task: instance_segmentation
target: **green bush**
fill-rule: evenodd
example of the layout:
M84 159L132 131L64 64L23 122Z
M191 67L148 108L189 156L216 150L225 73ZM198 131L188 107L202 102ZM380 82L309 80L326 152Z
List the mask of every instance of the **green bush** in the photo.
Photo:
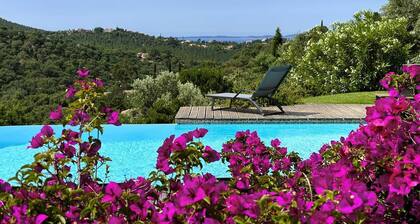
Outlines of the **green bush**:
M144 111L151 107L158 98L167 93L169 93L173 96L178 96L178 89L176 88L178 80L176 73L168 72L162 72L154 78L151 76L147 76L143 79L139 79L135 80L132 86L134 91L130 96L130 101L132 106L140 109Z
M332 30L327 32L316 42L309 41L304 55L297 65L293 74L291 74L292 82L299 83L310 95L319 95L329 93L333 93L377 90L379 87L377 83L385 72L399 66L407 61L411 44L408 44L410 36L406 28L407 24L407 20L403 18L389 19L382 18L379 14L371 12L361 12L356 14L354 20L347 23L339 24L335 24Z
M128 113L124 121L135 123L168 123L173 122L176 113L181 106L200 105L204 105L208 104L208 100L204 98L199 88L190 82L182 83L179 80L177 73L167 72L162 72L155 77L148 76L143 79L138 79L133 82L133 91L128 96L129 101L133 109Z
M209 103L207 98L204 98L199 88L192 83L189 82L185 83L178 82L177 86L179 95L178 93L177 99L180 105L206 105Z
M223 70L215 68L207 67L202 67L198 68L194 68L182 70L179 77L180 81L184 83L186 82L190 82L198 86L203 93L207 93L211 91L218 92L222 92L227 91L231 89L231 84L224 79L224 75Z

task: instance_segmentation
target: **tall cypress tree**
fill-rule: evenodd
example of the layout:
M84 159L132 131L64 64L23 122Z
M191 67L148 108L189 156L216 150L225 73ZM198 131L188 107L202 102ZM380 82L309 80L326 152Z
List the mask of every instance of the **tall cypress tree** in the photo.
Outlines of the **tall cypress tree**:
M277 55L277 48L283 44L283 38L279 28L277 26L277 30L276 28L275 34L272 41L272 55L276 57Z

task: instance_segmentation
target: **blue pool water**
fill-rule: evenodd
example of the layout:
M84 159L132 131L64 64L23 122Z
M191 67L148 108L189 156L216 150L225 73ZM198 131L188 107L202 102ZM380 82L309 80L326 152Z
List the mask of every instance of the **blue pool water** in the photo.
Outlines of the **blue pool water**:
M233 138L236 132L240 130L246 130L257 131L260 137L266 144L270 144L271 139L278 138L282 141L282 145L288 147L288 151L297 151L302 157L307 158L312 152L316 152L323 144L347 135L351 130L355 130L360 124L354 123L303 123L299 124L179 124L122 125L118 127L106 125L104 134L101 138L103 144L101 153L111 158L110 167L110 179L118 181L139 176L146 176L154 169L157 155L156 151L165 139L172 134L178 135L197 128L205 128L209 130L208 134L202 139L203 143L220 151L224 142ZM0 127L0 179L7 179L13 176L21 166L32 161L35 153L41 151L26 148L31 137L40 131L41 126L35 125L31 126L6 126ZM219 177L227 177L226 166L220 162L204 166L204 172L210 172ZM61 126L54 126L56 133L61 133Z

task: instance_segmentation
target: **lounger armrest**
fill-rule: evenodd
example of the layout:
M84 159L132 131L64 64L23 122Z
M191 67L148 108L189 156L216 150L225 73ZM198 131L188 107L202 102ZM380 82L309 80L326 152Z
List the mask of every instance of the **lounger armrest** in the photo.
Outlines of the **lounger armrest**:
M253 90L249 90L241 89L241 90L236 93L236 95L231 99L236 99L239 95L240 94L244 92L255 92Z

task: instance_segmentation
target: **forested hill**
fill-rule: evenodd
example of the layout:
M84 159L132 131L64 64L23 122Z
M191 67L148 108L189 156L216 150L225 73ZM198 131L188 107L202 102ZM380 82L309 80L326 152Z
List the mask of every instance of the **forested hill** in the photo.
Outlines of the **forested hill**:
M10 29L12 29L24 31L31 31L29 30L36 31L42 31L44 30L34 28L27 26L16 23L6 20L2 18L0 18L0 27L6 27Z
M58 32L54 34L62 38L69 39L84 44L92 45L105 50L116 49L127 51L140 52L146 52L155 57L161 54L165 54L166 57L173 57L180 61L181 59L187 63L191 63L204 60L220 62L226 61L228 59L236 52L239 47L239 44L216 42L209 43L201 42L182 41L171 37L167 38L163 37L156 37L148 35L142 33L134 32L118 28L112 29L95 28L94 30L74 30Z
M82 30L51 32L32 28L0 19L0 125L26 124L41 123L46 121L46 115L53 105L59 103L66 87L72 80L77 67L83 66L93 69L92 73L105 80L108 86L117 93L130 87L134 79L156 74L165 70L171 70L176 71L190 67L210 64L217 65L229 59L242 46L237 44L191 42L181 41L171 38L154 37L143 34L120 29L110 30L103 30L99 28L92 31ZM122 107L121 102L116 102L117 107ZM117 94L113 94L118 100Z

